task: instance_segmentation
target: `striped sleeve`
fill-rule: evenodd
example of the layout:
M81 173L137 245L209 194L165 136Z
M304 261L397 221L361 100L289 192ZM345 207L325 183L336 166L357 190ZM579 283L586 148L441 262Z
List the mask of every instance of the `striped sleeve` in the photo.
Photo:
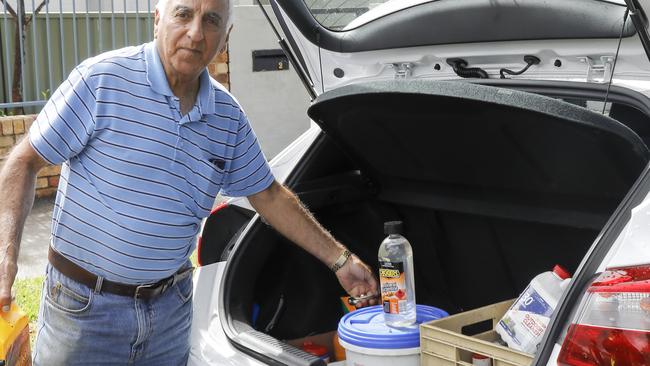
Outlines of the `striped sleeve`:
M256 136L250 125L249 121L243 112L240 112L239 126L235 146L233 158L226 176L221 190L222 194L232 197L247 196L260 192L269 187L274 180L271 170L260 147Z
M37 117L29 131L29 137L32 147L47 161L52 164L58 164L68 160L81 152L90 138L95 128L94 112L95 108L95 92L84 77L81 64L72 71L67 80L65 80L53 94Z

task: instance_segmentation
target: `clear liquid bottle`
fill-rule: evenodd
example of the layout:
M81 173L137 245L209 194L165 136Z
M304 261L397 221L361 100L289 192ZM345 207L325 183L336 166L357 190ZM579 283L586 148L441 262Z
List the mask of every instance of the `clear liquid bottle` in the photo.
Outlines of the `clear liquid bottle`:
M380 286L384 317L386 325L397 328L413 326L416 322L416 305L413 264L413 252L410 244L402 234L402 221L392 221L384 223L384 232L387 236L380 246L378 253Z

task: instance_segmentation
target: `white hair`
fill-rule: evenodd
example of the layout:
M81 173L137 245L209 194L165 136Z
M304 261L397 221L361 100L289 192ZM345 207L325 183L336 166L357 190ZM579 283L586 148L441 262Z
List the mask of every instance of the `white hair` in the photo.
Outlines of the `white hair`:
M156 8L160 14L161 18L164 14L165 9L166 11L168 0L158 0L157 5L156 3ZM221 0L223 1L227 1L228 3L228 18L227 29L232 23L233 1L231 0Z
M167 0L158 0L157 5L156 3L156 8L162 17L164 11L166 10L167 4Z

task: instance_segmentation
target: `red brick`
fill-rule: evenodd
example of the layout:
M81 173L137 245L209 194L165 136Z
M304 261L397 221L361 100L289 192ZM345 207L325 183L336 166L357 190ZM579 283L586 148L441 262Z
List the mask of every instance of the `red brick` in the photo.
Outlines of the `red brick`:
M57 190L57 188L45 188L41 189L37 189L35 194L37 198L50 197L56 194Z
M48 185L51 187L57 187L59 183L59 176L51 176L49 177L48 178Z
M215 58L217 62L223 62L227 63L229 60L229 54L228 50L217 55L217 57Z
M36 118L36 115L27 115L23 117L23 121L25 126L25 130L29 130L29 129Z
M229 70L228 65L227 63L218 63L216 66L216 73L219 74L227 74Z
M12 147L15 143L15 141L14 136L0 136L0 148Z
M228 74L218 74L216 77L216 79L219 83L224 84L229 82L229 79Z
M51 165L41 169L38 174L38 177L56 176L60 174L61 169L61 165Z
M216 72L216 64L210 64L209 63L208 68L209 75L213 77L214 78L216 78L217 73Z
M12 135L14 134L13 125L13 120L11 119L4 119L6 120L2 120L1 124L2 134L6 136L7 135Z
M13 126L14 134L21 134L25 132L25 128L24 121L23 119L19 120L14 120L13 122Z
M47 188L48 186L48 179L46 178L38 178L36 181L36 189Z

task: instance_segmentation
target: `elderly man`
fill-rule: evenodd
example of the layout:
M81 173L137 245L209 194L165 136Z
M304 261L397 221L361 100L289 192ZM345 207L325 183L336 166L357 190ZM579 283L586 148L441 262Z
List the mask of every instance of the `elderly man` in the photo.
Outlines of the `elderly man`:
M158 3L155 16L155 42L110 52L88 59L75 68L50 99L29 131L29 136L12 151L0 175L0 304L5 308L10 304L22 228L33 201L36 172L46 165L64 163L52 221L52 237L33 359L36 365L125 364L177 365L186 363L189 350L188 340L191 318L191 265L188 260L202 218L208 215L215 196L220 191L229 196L247 196L253 207L277 230L333 269L343 288L353 296L377 292L377 283L369 268L321 228L291 192L275 181L246 118L236 100L207 74L206 66L225 46L230 29L231 5L227 0L169 0Z

